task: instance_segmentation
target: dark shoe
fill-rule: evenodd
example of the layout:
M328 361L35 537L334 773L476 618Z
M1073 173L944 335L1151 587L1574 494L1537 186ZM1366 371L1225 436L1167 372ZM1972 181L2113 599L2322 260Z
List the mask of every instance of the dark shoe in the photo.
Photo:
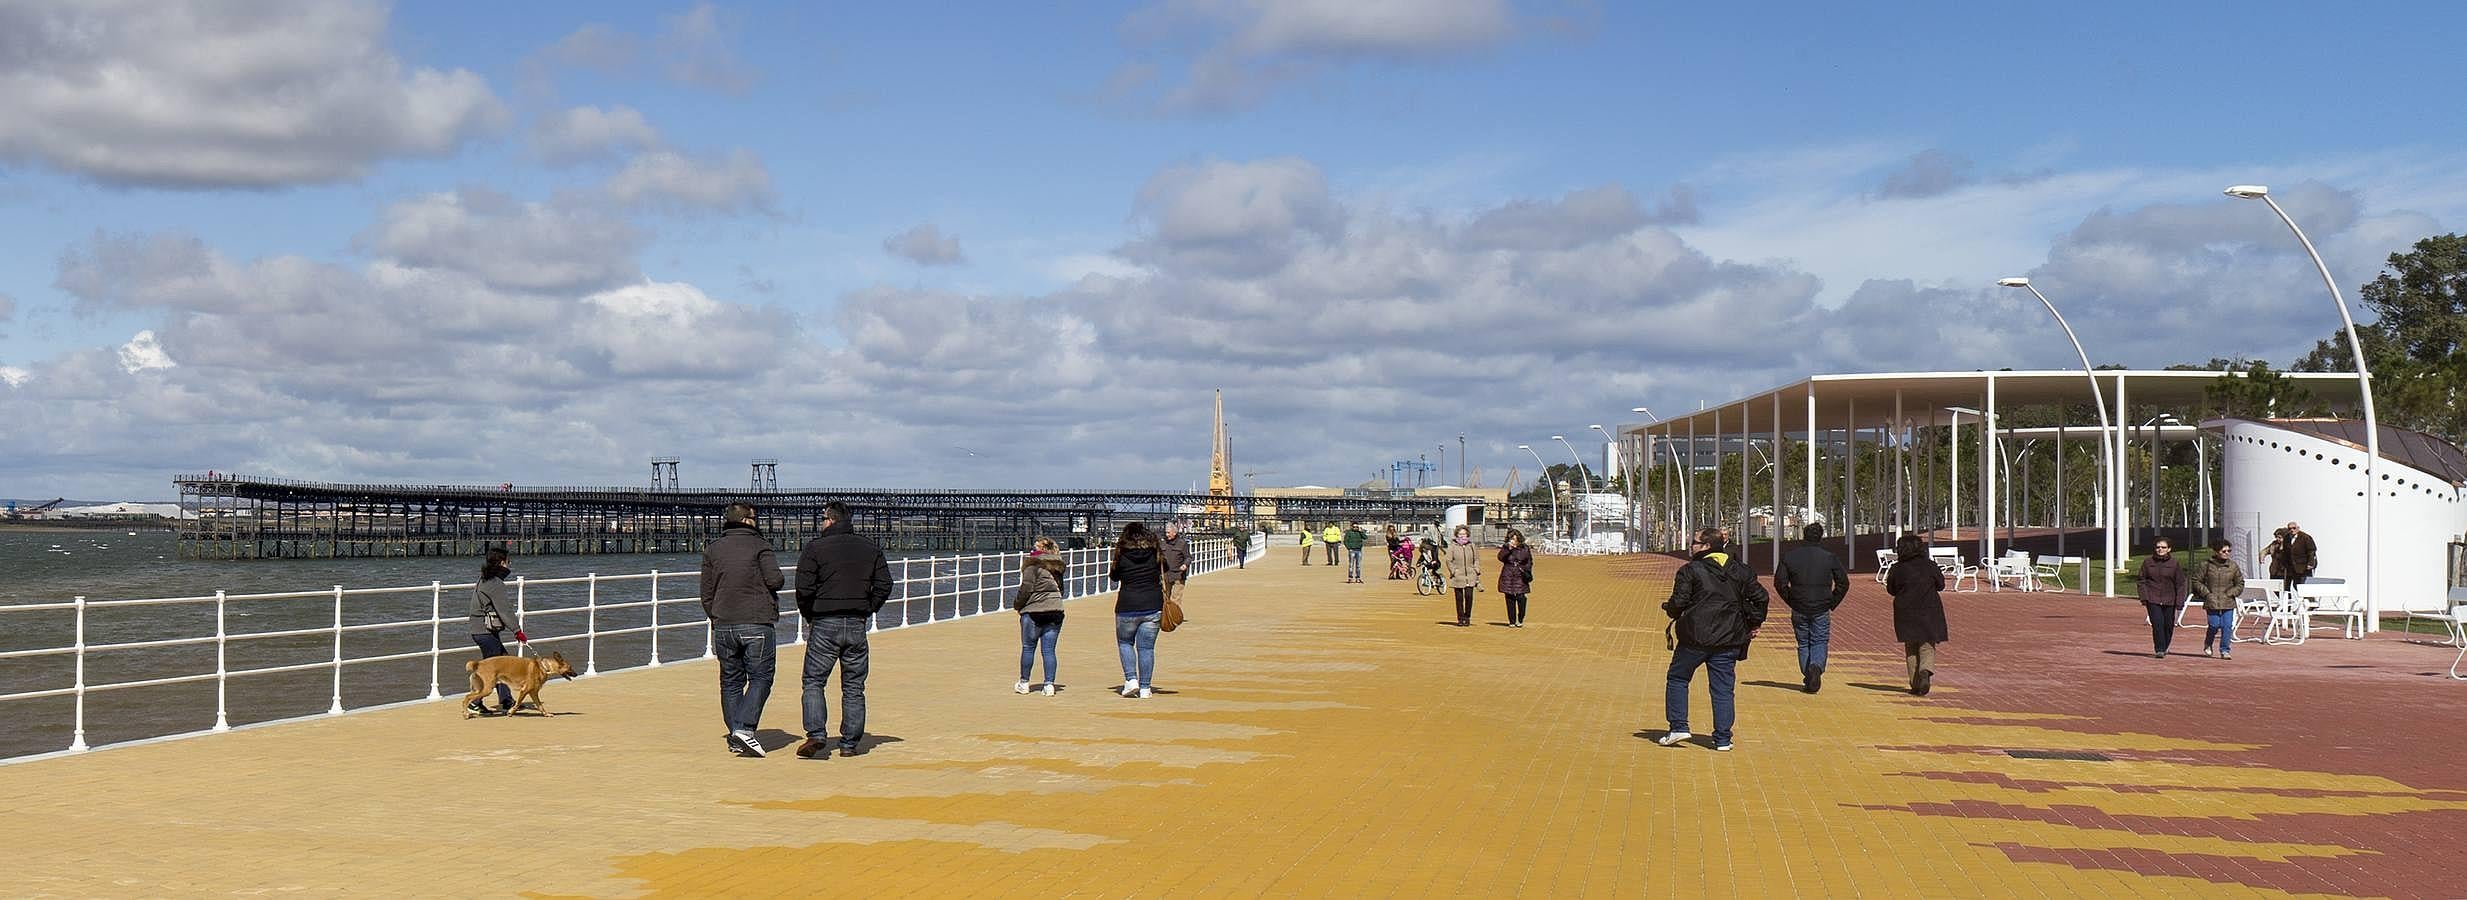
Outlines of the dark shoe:
M466 711L472 715L484 717L493 715L482 702L475 700L465 706Z
M2164 659L2167 655L2167 651L2163 650L2159 650L2154 652L2154 657L2158 659Z
M1922 670L1914 681L1913 688L1913 693L1918 696L1927 696L1932 688L1932 670Z
M1810 669L1806 676L1804 689L1806 693L1813 694L1820 692L1825 667L1819 666Z
M795 752L799 758L808 759L827 759L829 755L828 744L818 739L807 738L798 747Z
M866 751L861 743L842 743L839 748L840 755L844 757L854 757L863 755Z

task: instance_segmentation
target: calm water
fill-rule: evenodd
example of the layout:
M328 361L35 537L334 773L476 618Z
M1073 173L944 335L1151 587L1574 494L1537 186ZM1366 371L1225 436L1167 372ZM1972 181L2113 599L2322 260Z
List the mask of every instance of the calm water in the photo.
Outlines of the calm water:
M463 619L471 594L467 587L430 591L428 584L466 585L477 577L478 560L434 558L319 560L180 561L171 532L0 532L0 653L70 646L77 637L74 610L9 611L10 606L64 602L81 595L91 603L132 599L323 591L315 596L227 601L221 627L232 636L331 628L338 614L332 588L416 588L400 592L346 595L339 610L343 624L380 626L344 632L345 658L417 653L413 658L345 665L340 692L346 709L427 697L432 675L430 646L456 651L436 663L438 687L450 697L463 689L461 664L474 655ZM664 661L700 658L707 637L699 626L662 631L655 648L649 633L605 636L607 630L650 625L653 612L649 605L586 612L586 607L651 600L648 579L601 582L595 597L585 585L526 585L522 593L523 623L539 652L559 651L580 669L593 656L602 671ZM86 740L90 746L205 729L215 724L216 684L211 680L94 692L86 697ZM911 561L910 579L878 619L878 628L944 618L1001 603L1017 576L1007 565L919 561ZM585 575L638 575L659 569L660 623L702 622L696 595L699 554L517 557L516 574L531 580ZM226 703L233 726L327 711L336 692L333 669L326 667L230 678ZM89 646L215 635L216 607L209 603L89 607L84 636ZM92 650L87 657L87 685L212 674L218 669L214 641L182 646ZM74 728L71 696L0 701L0 758L66 749ZM329 663L336 653L333 633L232 640L224 650L226 670ZM0 695L65 688L75 683L72 655L0 658ZM1099 573L1074 571L1072 595L1101 590ZM591 643L580 637L593 620L604 636ZM432 608L449 621L431 627Z

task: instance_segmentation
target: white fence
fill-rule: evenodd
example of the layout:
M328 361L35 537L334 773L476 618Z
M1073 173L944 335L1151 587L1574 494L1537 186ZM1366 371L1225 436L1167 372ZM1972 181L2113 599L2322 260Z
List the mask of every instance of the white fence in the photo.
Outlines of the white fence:
M46 659L68 657L67 684L0 694L0 717L15 733L57 727L57 720L14 714L31 700L69 698L67 753L120 743L223 732L232 729L231 684L236 680L325 670L329 704L323 713L275 715L258 721L282 721L443 698L449 672L457 693L464 684L458 658L476 654L463 629L471 583L426 585L199 596L0 605L0 635L42 633L17 624L28 614L66 615L70 644L0 651L0 663L37 667L0 680L0 689L57 676L41 668ZM710 657L709 624L699 606L699 571L654 572L511 581L515 610L535 652L579 652L582 675ZM1026 557L1024 552L906 558L892 561L897 587L868 630L880 631L1007 611ZM101 709L122 691L212 682L214 714L208 727L201 708L122 710L126 719L164 722L161 732L88 744L89 700ZM1066 550L1065 596L1077 598L1111 593L1109 549ZM413 676L350 685L358 702L346 704L346 674L356 668L426 660L425 697ZM1190 542L1192 575L1205 574L1236 565L1227 539L1195 539ZM100 614L127 614L121 632L172 630L175 636L97 642L89 620ZM781 643L800 643L803 631L793 601L785 607ZM153 656L120 666L131 677L90 679L90 669L127 657ZM201 653L212 647L210 670L201 658L187 661L197 670L184 670L170 658L183 648ZM286 644L293 658L313 647L319 659L285 662L281 652L251 652ZM26 759L60 752L0 746L0 755ZM233 629L233 618L265 619L276 626L264 630ZM697 649L674 640L664 653L660 637L673 633L698 639ZM1266 540L1254 536L1248 556L1264 556ZM425 613L415 618L386 618L421 606ZM793 597L794 566L788 566L789 587L780 593ZM266 664L233 663L235 652Z

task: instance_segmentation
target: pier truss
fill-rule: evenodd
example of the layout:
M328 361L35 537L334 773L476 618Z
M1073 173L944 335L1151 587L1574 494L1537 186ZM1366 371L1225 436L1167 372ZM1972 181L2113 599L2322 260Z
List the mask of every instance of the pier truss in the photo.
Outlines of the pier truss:
M1126 522L1143 521L1155 528L1170 517L1210 534L1251 526L1262 508L1284 520L1418 523L1439 519L1450 505L1482 502L1480 497L1374 496L1260 498L1192 493L1093 491L838 490L761 493L713 489L659 490L619 487L470 486L326 483L218 474L177 477L182 502L196 513L178 529L179 556L192 559L307 558L476 555L491 546L526 555L697 552L721 531L720 508L739 499L756 505L764 533L778 547L791 550L820 532L822 505L835 500L852 507L856 527L896 551L955 551L1023 547L1036 536L1050 536L1066 546L1103 546Z

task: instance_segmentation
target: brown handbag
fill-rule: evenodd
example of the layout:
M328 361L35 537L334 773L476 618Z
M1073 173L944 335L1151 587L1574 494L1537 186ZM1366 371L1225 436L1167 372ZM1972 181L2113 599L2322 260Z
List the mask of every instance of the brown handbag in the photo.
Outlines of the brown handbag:
M1163 604L1162 610L1160 614L1160 631L1171 632L1177 629L1184 621L1184 614L1181 606L1176 600L1166 599Z

